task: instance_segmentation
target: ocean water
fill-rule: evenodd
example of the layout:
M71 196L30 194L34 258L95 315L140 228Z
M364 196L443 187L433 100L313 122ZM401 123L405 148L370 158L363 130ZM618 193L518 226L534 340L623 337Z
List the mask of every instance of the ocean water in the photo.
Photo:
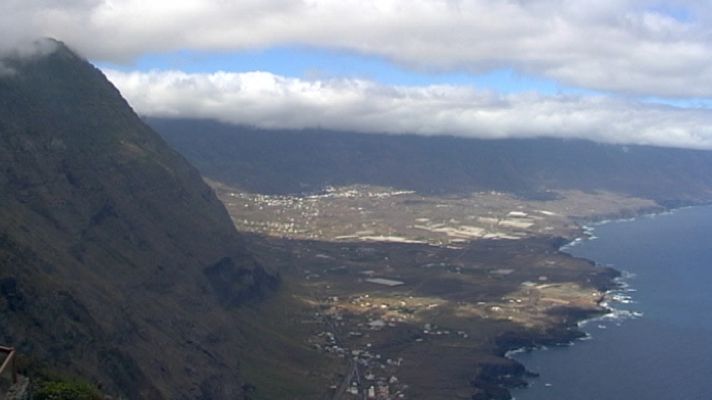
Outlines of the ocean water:
M591 336L573 345L517 354L513 356L531 370L539 373L541 377L532 379L530 387L512 392L517 400L712 400L712 207L692 207L654 216L641 217L631 221L617 221L594 226L594 240L585 240L564 250L574 255L590 259L602 265L609 265L626 273L625 281L630 287L613 294L620 301L611 301L610 305L619 310L612 316L586 322L582 329Z

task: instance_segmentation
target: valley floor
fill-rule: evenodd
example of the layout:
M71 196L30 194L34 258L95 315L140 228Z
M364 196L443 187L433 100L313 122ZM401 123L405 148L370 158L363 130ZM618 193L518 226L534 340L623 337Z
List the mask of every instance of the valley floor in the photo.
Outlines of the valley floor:
M605 193L561 192L551 201L528 201L497 193L481 193L466 197L429 197L391 189L360 186L332 189L318 195L300 197L266 196L246 193L211 182L240 230L251 233L247 240L260 261L279 271L285 286L279 295L260 306L263 319L274 320L274 334L283 336L299 353L290 350L267 357L280 368L259 367L262 361L254 360L254 398L378 399L466 399L509 398L505 388L524 384L524 367L505 357L505 352L518 347L565 342L577 337L576 320L604 311L599 304L617 273L558 251L561 244L584 233L576 221L635 214L656 209L655 202ZM290 373L289 365L301 366Z

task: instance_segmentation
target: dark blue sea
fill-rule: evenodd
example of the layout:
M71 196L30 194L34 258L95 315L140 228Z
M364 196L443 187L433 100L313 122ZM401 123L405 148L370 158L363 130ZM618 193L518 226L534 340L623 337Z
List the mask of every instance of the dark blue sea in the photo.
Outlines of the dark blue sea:
M539 373L541 377L532 379L529 388L512 391L517 400L712 400L712 207L693 207L659 215L643 217L628 221L617 221L593 226L594 239L582 241L564 249L569 253L624 271L627 288L612 294L619 301L611 300L609 305L619 310L612 315L585 323L582 329L591 336L568 347L558 347L513 355L530 370Z

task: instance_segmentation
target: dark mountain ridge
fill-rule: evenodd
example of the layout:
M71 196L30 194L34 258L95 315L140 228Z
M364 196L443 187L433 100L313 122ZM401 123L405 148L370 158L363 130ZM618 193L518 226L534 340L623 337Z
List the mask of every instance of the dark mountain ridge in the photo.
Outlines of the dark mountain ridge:
M601 144L583 140L567 140L546 138L489 140L448 137L427 137L412 135L387 135L334 132L322 130L269 130L224 124L213 121L147 118L147 122L200 170L204 176L254 192L269 194L282 194L320 191L326 185L372 184L413 190L430 194L461 194L477 191L497 190L535 198L551 196L550 190L608 191L654 199L665 206L708 201L712 198L712 152L647 146Z
M14 72L0 76L0 278L0 342L17 347L21 353L50 366L84 376L101 384L109 392L132 398L241 398L243 389L240 360L245 345L240 334L242 324L234 309L266 296L280 280L260 266L247 251L224 208L194 168L139 118L101 72L60 43L49 41L52 51L28 57L6 56L2 63Z

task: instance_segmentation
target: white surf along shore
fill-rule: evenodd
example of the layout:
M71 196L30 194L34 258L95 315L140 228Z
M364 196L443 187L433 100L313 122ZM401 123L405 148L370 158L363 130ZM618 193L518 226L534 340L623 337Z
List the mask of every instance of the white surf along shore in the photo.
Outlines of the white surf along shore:
M619 326L627 320L642 318L644 314L631 308L636 302L633 296L637 290L631 284L635 277L634 273L622 269L618 266L601 264L591 259L598 266L616 268L622 274L618 277L614 278L615 288L611 289L604 293L604 297L600 304L605 309L603 314L579 321L577 325L585 335L573 341L559 344L562 347L574 345L577 341L593 340L595 331L591 328L604 329L611 325ZM655 218L656 216L674 213L677 209L641 215L635 217L615 219L607 219L582 225L583 235L576 238L560 247L560 251L576 256L567 250L589 241L599 239L595 232L597 227L610 223L625 222L633 222L640 218ZM535 351L547 351L549 346L536 346L534 347L523 347L511 350L505 353L505 357L516 360L517 354Z

